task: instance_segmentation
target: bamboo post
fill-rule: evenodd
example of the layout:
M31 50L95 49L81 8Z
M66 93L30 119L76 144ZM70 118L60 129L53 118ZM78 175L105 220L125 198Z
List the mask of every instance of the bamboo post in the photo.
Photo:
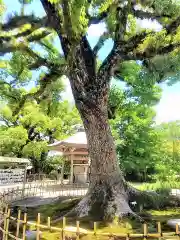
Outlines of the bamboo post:
M4 223L4 226L3 231L4 229L3 234L3 240L5 240L6 235L5 231L6 229L7 217L8 207L6 204L4 215L4 221L3 219Z
M131 234L127 233L126 240L129 240L130 239L129 236Z
M40 238L40 213L38 213L37 217L36 230L36 240L39 240Z
M94 222L94 235L96 238L97 234L97 224L98 223Z
M129 226L127 222L126 224L126 229L128 230L126 238L126 240L129 240Z
M26 234L27 220L27 213L24 213L23 226L23 231L22 240L25 240L26 238Z
M180 240L179 231L179 226L180 225L176 224L176 234Z
M49 216L47 219L47 225L50 232L51 230L51 218Z
M158 226L159 240L162 238L162 234L161 223L160 222L156 223L159 224L156 226Z
M65 240L65 231L66 223L66 219L67 218L63 217L63 221L62 230L62 240Z
M148 239L147 238L148 232L147 224L145 224L147 223L143 224L144 232L144 240Z
M21 210L18 210L17 224L16 233L16 238L20 237L19 236L20 220L21 220Z
M76 221L76 229L77 227L76 233L76 237L77 235L76 240L79 240L80 231L79 230L79 221Z
M5 235L5 240L8 240L9 232L9 227L10 215L10 211L12 210L8 209L6 221Z

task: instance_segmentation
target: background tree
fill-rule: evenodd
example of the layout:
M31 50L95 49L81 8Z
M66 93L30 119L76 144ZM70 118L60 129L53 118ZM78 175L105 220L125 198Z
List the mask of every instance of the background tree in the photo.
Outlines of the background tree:
M66 101L61 100L61 96L64 90L62 79L57 79L56 82L51 83L48 87L48 91L44 91L40 98L36 99L28 99L17 114L13 116L13 112L20 103L22 97L29 93L32 93L39 88L38 81L45 74L41 71L37 77L37 83L33 87L31 83L34 77L26 67L22 54L16 51L6 62L6 68L1 68L0 90L1 100L1 104L2 104L0 112L1 127L0 146L0 151L1 155L6 156L26 157L30 158L34 169L35 173L44 172L49 173L52 169L52 164L49 163L47 156L48 151L47 146L50 143L54 142L55 139L62 139L72 134L75 129L71 128L79 123L80 119L77 110Z
M108 121L108 111L107 107L110 82L112 77L120 74L121 66L127 61L140 61L145 66L146 70L152 73L152 79L159 81L177 72L179 68L179 35L180 7L178 1L156 0L144 1L96 0L73 1L59 0L41 0L42 5L46 13L45 16L38 18L34 15L14 16L2 25L0 52L3 54L17 50L21 51L29 56L26 65L28 69L37 69L43 66L49 69L41 80L39 89L36 92L27 94L22 96L18 106L12 115L15 115L30 96L39 97L44 91L49 83L65 74L69 78L76 106L81 116L87 136L90 158L91 158L89 191L82 201L80 202L75 210L77 214L81 216L98 213L98 217L111 218L116 215L121 217L128 214L134 214L129 206L128 201L132 195L138 193L128 187L120 170L117 161L116 151L110 128ZM87 28L93 24L98 24L103 21L106 27L104 32L94 48L90 46L87 35ZM104 43L107 39L111 39L113 44L106 57L99 66L96 60L99 51ZM146 19L158 22L159 29L142 29L138 19ZM60 41L62 50L57 54L53 52L53 45L49 48L48 44L52 37L56 33ZM37 53L32 47L32 42L38 42L39 45L45 47L48 57L41 53Z
M180 124L179 120L174 122L167 123L163 123L156 127L156 131L157 131L160 137L160 141L161 143L159 147L159 153L161 156L160 160L157 164L156 168L157 174L157 180L164 181L171 181L173 180L178 181L179 179L180 168L178 163L180 159Z
M67 102L60 102L59 105L59 110L54 117L50 117L36 104L29 103L25 105L19 113L18 118L14 124L12 116L7 116L7 112L12 110L6 105L2 110L0 117L2 121L3 126L1 126L0 147L0 152L2 156L27 157L31 159L31 162L34 168L35 173L43 172L46 173L53 169L47 166L51 166L48 161L47 156L48 151L47 146L50 142L54 142L54 140L58 139L60 140L74 133L75 129L73 128L76 124L80 122L78 114L76 109L71 107Z
M146 181L152 179L153 175L149 179L148 174L153 174L155 171L155 167L160 157L159 153L160 139L158 132L156 131L154 117L155 119L155 112L153 108L155 104L157 104L161 95L161 91L156 82L152 80L148 73L141 73L144 71L143 67L134 62L132 62L127 64L125 63L121 71L121 78L122 76L126 85L120 88L116 86L110 89L110 100L109 105L111 109L113 104L116 110L115 119L111 120L112 129L116 142L118 158L126 179L133 181Z

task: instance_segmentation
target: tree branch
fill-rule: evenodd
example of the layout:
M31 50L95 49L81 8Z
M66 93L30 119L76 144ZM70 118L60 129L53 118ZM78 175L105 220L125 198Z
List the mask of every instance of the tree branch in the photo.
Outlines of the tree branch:
M15 35L8 36L4 35L0 35L0 44L10 44L10 42L14 39L12 38L27 37L25 38L24 39L24 40L29 42L38 41L44 38L53 32L46 30L44 30L37 34L36 32L36 34L32 34L33 32L31 28L30 30L29 30L15 34Z
M84 60L84 64L88 74L88 79L89 77L90 81L92 81L96 74L95 69L96 63L94 55L90 45L86 37L87 36L83 36L81 40L80 46L81 48L81 53ZM79 66L80 64L83 69L83 67L82 65L79 61Z
M48 17L38 18L33 15L28 15L30 16L15 16L10 19L4 24L3 24L1 28L3 31L7 31L12 30L16 28L18 28L28 23L31 24L32 28L34 29L33 31L42 27L48 27L48 23L47 18Z
M41 2L46 13L48 18L49 26L50 26L58 32L60 32L58 31L63 29L61 29L62 25L62 20L59 15L57 9L56 11L56 7L55 4L51 3L51 1L47 0L41 0Z
M38 90L34 93L29 93L23 96L20 101L16 109L14 110L12 115L14 116L17 115L24 105L27 100L32 98L33 99L37 99L43 94L45 90L48 86L50 84L55 81L56 81L59 76L59 73L55 72L52 69L51 72L45 75L40 81L40 85L39 90Z
M88 15L90 14L87 14L89 18L89 26L92 24L98 24L106 18L107 18L110 8L110 7L105 11L101 12L98 16L93 16L95 17Z
M180 25L180 16L177 18L168 25L165 27L165 28L167 32L167 34L171 34L175 33L177 29Z
M0 86L3 85L7 85L9 87L7 91L6 90L4 95L4 92L1 92L1 97L5 95L9 98L16 102L17 101L19 100L19 96L18 96L17 92L13 92L15 89L14 90L12 85L16 82L14 81L17 79L13 80L9 83L5 81L0 81ZM6 88L2 87L3 90Z
M159 20L164 17L166 17L170 18L171 16L165 14L159 15L155 13L150 12L141 10L136 10L133 8L132 7L132 12L135 17L138 18L143 19L141 20L145 19L158 20Z
M28 47L24 50L33 58L36 59L36 62L33 63L28 66L31 70L36 69L42 66L46 66L48 68L59 69L60 65L58 63L54 63L52 60L52 62L42 57L32 50L32 49ZM61 67L64 66L66 65L61 65Z
M119 49L122 49L122 52L130 52L137 48L140 43L148 36L154 32L146 32L144 31L139 34L134 36L133 35L130 39L129 38L127 42L123 42L120 44L124 47L119 47Z
M54 45L52 46L48 45L44 40L43 42L43 38L42 40L38 42L38 43L48 51L52 52L57 55L58 54L59 56L59 52ZM60 55L60 57L64 57L62 56Z
M0 55L4 55L4 54L12 52L18 50L25 50L29 48L24 44L20 43L16 45L11 43L12 38L17 36L17 35L15 36L8 37L4 36L0 36ZM28 36L25 40L29 41L27 42L38 41L43 38L50 34L51 32L47 30L40 32L39 34L33 35ZM3 41L6 40L7 42ZM20 35L23 36L23 34ZM31 53L33 52L32 50Z
M170 44L166 46L160 47L158 49L154 48L149 48L145 50L147 51L140 53L140 52L132 54L132 53L127 54L125 58L123 59L126 60L143 60L155 57L157 55L164 55L169 53L170 52L171 52L180 47L180 43L176 43L174 44Z
M130 11L129 5L130 1L129 0L127 6L124 6L122 9L119 5L117 8L116 13L116 21L115 38L115 43L119 43L118 42L123 40L124 39L125 31L126 33L127 21L128 15Z
M110 78L113 74L113 70L117 63L120 59L120 54L117 54L119 50L120 46L124 40L124 36L126 31L127 21L128 15L130 11L130 1L128 1L128 4L123 7L117 6L116 13L116 24L115 33L114 44L113 48L110 53L104 61L101 66L98 72L98 78L100 79L104 79L104 81L110 81Z
M122 38L124 31L125 33L125 29L121 29L121 31L116 31L115 41L113 49L105 60L100 68L99 73L102 77L105 73L105 72L113 70L113 69L116 64L120 59L127 60L143 60L145 59L154 57L156 54L161 55L166 54L172 51L177 48L179 48L180 43L174 44L170 44L166 46L161 47L158 49L151 47L152 48L148 48L142 53L133 53L133 52L144 39L151 34L153 33L151 32L143 32L129 39L126 43ZM175 33L180 24L180 17L178 17L178 18L168 25L165 28L167 32L167 35ZM145 15L149 17L150 19L150 13L144 12L143 12L139 10L135 12L145 17ZM156 14L151 13L152 18L153 17L161 17L159 16L154 15ZM126 20L122 18L121 18L120 22L122 22ZM117 29L120 27L120 23L119 22L119 27L117 25L116 28ZM124 22L123 26L125 26L125 22ZM118 41L120 37L120 41L118 43ZM109 67L112 66L111 68Z
M94 46L93 51L93 52L96 57L99 51L103 46L105 41L108 39L109 35L110 34L106 32L104 33L102 34L104 35L101 35L96 45Z
M7 82L1 80L0 83L0 85L9 85L7 86L11 87L11 84Z
M2 116L0 116L0 121L4 122L8 128L9 127L15 126L13 124Z
M62 0L62 5L64 20L64 27L66 30L68 37L72 40L73 37L72 24L70 13L69 1L65 0Z
M26 45L21 43L22 44L15 45L7 43L5 44L0 44L0 55L5 55L3 54L14 52L18 50L19 51L24 51L28 53L31 57L40 59L42 63L43 62L46 62L46 60L41 57L30 48Z
M71 49L71 46L68 39L67 38L66 34L65 34L62 25L63 27L63 22L60 15L56 9L56 5L51 3L49 0L41 0L41 2L48 17L49 24L57 33L60 39L62 48L66 59Z
M132 6L132 12L135 17L142 19L161 20L160 19L164 17L171 18L171 16L166 14L159 15L155 13L146 11L139 10L135 10ZM165 28L167 32L167 34L171 34L175 32L179 26L180 24L180 17L178 17L173 21L169 24L170 25L165 26Z
M51 34L53 32L46 30L42 31L42 32L38 34L34 34L27 37L26 40L29 42L39 41L40 40Z
M62 64L60 65L57 63L52 62L42 57L32 50L29 46L22 44L17 45L17 46L10 44L0 44L0 55L4 55L4 54L13 52L18 51L26 52L30 56L36 61L32 63L28 66L30 70L36 69L42 66L45 66L49 68L54 68L58 69L59 72L59 65L61 68L66 66Z
M0 56L4 55L4 54L13 52L19 49L20 49L20 44L16 46L9 43L4 43L0 42ZM23 47L25 46L22 47L21 45L21 49L25 48Z

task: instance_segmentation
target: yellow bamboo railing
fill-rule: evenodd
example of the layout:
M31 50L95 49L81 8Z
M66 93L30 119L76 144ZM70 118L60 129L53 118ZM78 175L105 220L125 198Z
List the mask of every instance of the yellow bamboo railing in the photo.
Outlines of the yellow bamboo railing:
M159 221L157 224L157 233L150 233L148 230L148 224L143 224L143 229L142 233L118 233L98 232L97 225L94 221L94 229L91 231L82 231L80 228L80 222L78 221L76 222L76 226L73 230L69 230L65 216L63 219L62 227L55 227L51 225L51 220L49 216L47 219L47 224L41 224L40 220L41 216L38 212L37 218L35 222L28 221L26 213L22 214L20 210L18 211L17 218L10 215L10 209L5 208L5 210L0 212L4 220L4 224L1 224L0 229L3 234L3 240L13 239L18 240L26 240L26 233L27 227L35 227L36 231L36 240L41 240L41 232L45 231L54 232L58 232L62 240L66 240L66 234L72 234L75 238L77 240L81 239L81 236L86 236L86 235L98 237L106 237L112 239L118 238L123 238L127 240L136 238L137 239L160 239L167 238L171 239L173 236L180 240L180 233L178 223L174 232L162 232L161 224ZM11 220L16 222L16 230L13 234L9 228ZM22 229L22 232L19 230Z
M172 239L173 236L180 240L180 235L179 226L177 223L175 231L169 232L163 232L162 227L160 222L157 223L157 232L153 233L148 231L148 224L143 224L142 227L143 231L140 233L135 233L131 232L123 233L119 232L119 233L102 232L98 231L97 223L95 221L93 226L94 226L92 231L83 229L80 228L80 223L78 220L76 223L76 227L73 229L68 228L67 220L64 216L62 223L62 228L58 227L52 226L50 217L47 217L47 224L41 224L41 216L38 212L36 221L28 221L27 213L21 213L21 210L18 210L17 217L11 215L11 211L8 207L8 204L4 201L5 195L0 198L1 206L0 215L2 219L0 226L0 230L3 235L2 240L14 239L17 240L26 240L26 232L29 227L34 227L36 230L36 240L41 240L41 231L42 231L57 232L61 236L61 240L65 240L66 236L70 234L74 236L76 240L80 240L82 236L93 236L98 239L101 239L101 237L105 237L111 239L122 238L127 240L134 239L140 239L144 240L151 239L157 239L161 240L165 238ZM16 228L14 232L11 231L10 226L11 222L15 222Z

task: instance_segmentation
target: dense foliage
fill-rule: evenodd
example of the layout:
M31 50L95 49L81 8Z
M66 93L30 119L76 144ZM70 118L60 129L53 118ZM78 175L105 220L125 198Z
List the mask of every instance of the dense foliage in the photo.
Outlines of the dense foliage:
M180 175L179 177L180 168L178 163L180 159L180 121L174 121L176 122L164 123L158 126L157 127L156 129L159 135L161 140L159 150L160 160L157 164L156 168L157 170L157 179L161 181L166 181L179 180Z
M142 74L143 68L136 63L132 63L124 66L124 76L126 84L123 90L116 87L112 88L110 92L110 106L115 103L114 99L120 103L116 107L116 115L115 119L111 121L113 131L116 141L118 157L122 168L127 180L144 181L149 180L148 174L153 174L155 171L155 167L159 157L159 144L160 138L155 128L155 124L154 120L155 116L155 112L153 106L158 103L161 95L161 89L153 82L151 78ZM146 78L146 84L144 84L144 78Z
M180 125L178 121L177 122L163 123L157 126L155 120L156 113L153 107L157 104L161 97L161 89L151 77L151 73L145 72L143 66L137 63L132 62L124 65L120 75L123 76L123 81L125 85L116 86L112 86L109 95L109 115L112 119L110 121L114 137L116 141L116 147L120 165L123 170L126 179L130 181L167 181L177 179L180 170L177 164L180 157ZM170 81L175 80L172 77ZM122 79L118 80L122 83Z
M13 111L19 104L20 100L25 94L32 93L39 88L39 83L43 75L43 71L39 72L37 76L37 82L33 87L31 82L34 80L34 76L26 67L23 56L19 52L15 52L6 62L6 67L1 66L0 93L1 102L0 117L1 122L0 133L0 155L6 156L27 157L31 159L35 172L43 171L48 173L53 167L52 161L48 161L47 156L48 148L47 150L47 145L59 139L63 139L72 134L75 130L73 127L80 122L80 118L75 107L71 105L68 101L62 100L61 96L64 90L63 79L59 79L55 82L50 84L48 87L48 92L45 91L41 97L36 99L28 99L17 114L13 116Z
M119 162L122 169L127 180L134 181L145 181L152 180L153 173L155 173L155 167L159 158L159 135L156 130L154 121L155 113L153 109L153 106L158 103L161 95L161 91L154 80L152 81L150 74L145 72L144 66L134 62L132 62L127 64L125 63L121 72L121 76L123 76L124 82L126 84L123 88L113 87L111 89L109 97L110 97L109 102L110 109L115 109L115 118L111 122L113 133L116 140L116 145ZM151 174L151 177L147 176Z

